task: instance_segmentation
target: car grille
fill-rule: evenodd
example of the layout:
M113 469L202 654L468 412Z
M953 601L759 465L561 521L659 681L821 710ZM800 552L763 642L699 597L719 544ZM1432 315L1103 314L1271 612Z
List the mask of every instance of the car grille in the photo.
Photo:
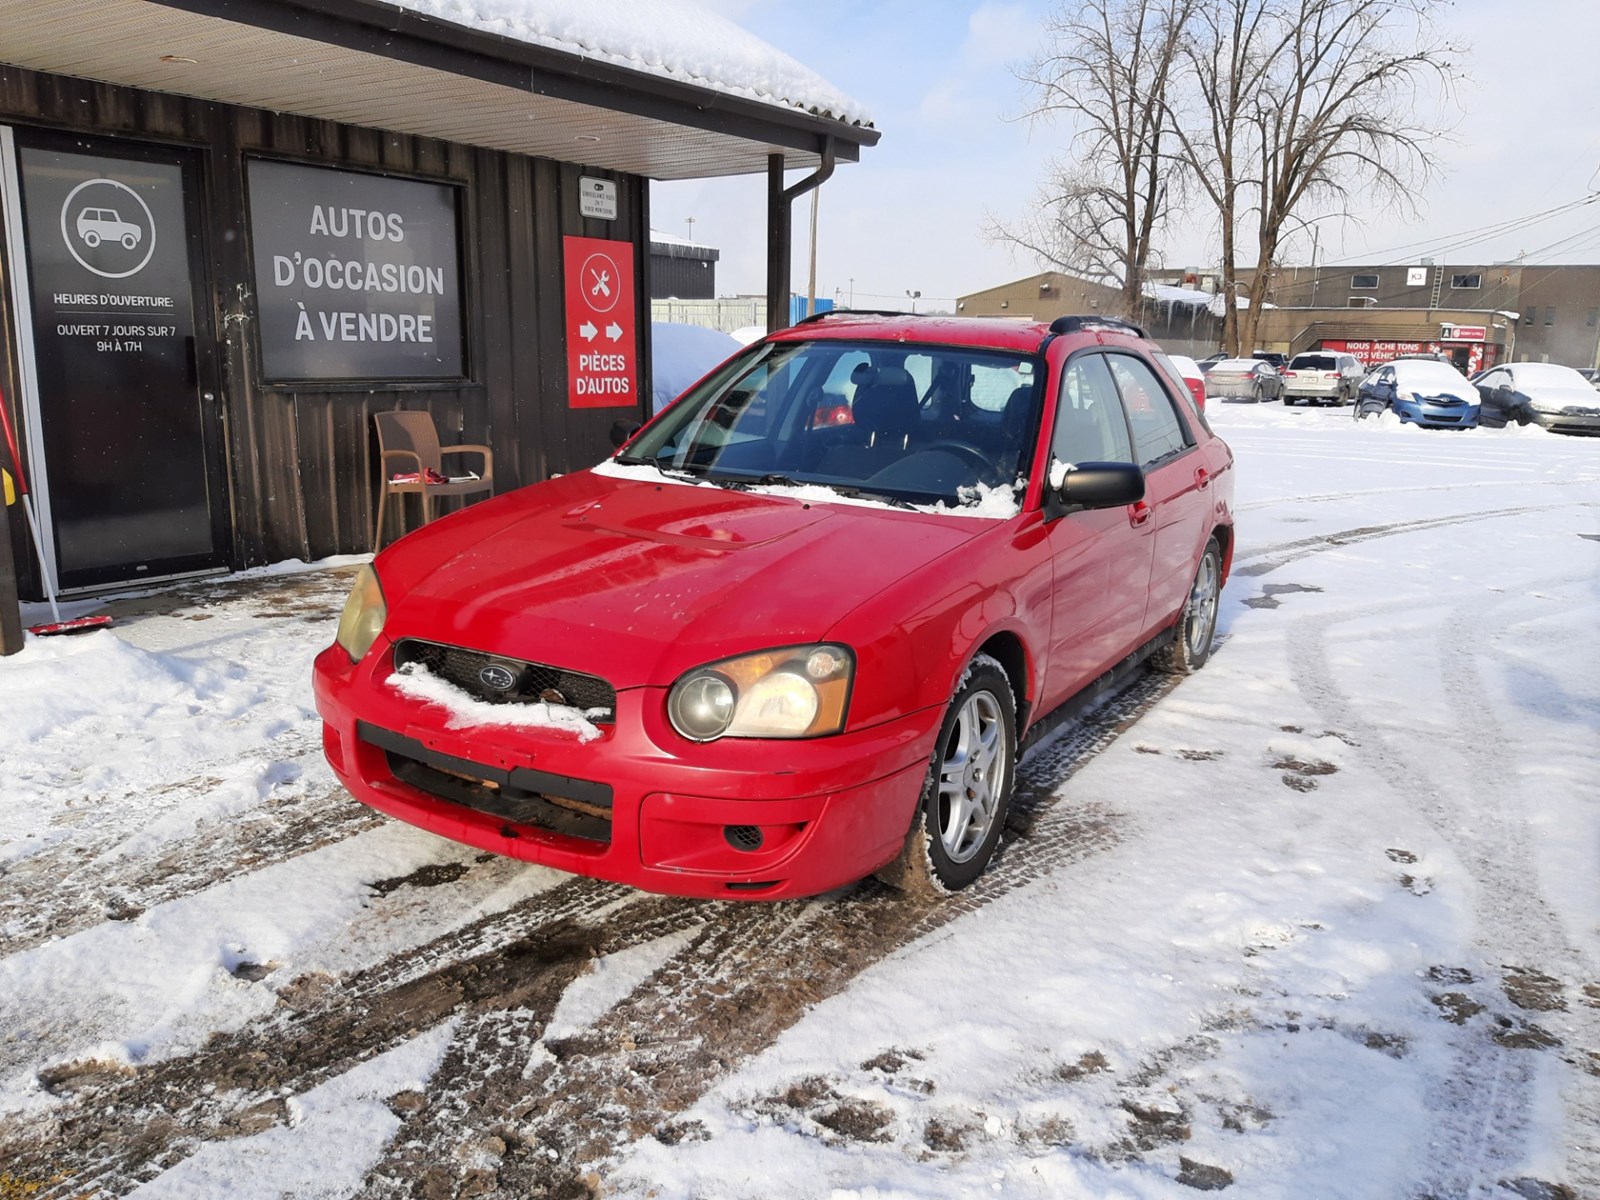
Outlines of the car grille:
M389 770L397 780L438 799L509 822L502 830L504 836L518 836L513 826L521 826L593 844L597 848L611 843L613 793L609 785L525 768L504 769L434 752L421 742L364 722L357 722L358 737L384 751Z
M593 719L605 724L615 719L616 690L604 679L555 667L417 639L403 639L395 645L394 664L396 669L415 663L476 697L492 703L552 703L570 706L594 715ZM497 688L484 679L488 667L501 668L500 672L487 672L509 682L507 687Z

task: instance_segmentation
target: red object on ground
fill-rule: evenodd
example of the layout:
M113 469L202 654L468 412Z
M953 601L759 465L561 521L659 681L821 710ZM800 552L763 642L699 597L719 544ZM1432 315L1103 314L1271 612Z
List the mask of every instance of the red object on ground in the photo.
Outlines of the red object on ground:
M1210 540L1221 548L1209 581L1219 589L1232 558L1232 452L1196 418L1142 336L1102 321L1066 329L1009 321L846 315L803 324L767 338L774 355L798 354L793 370L761 367L755 382L689 392L639 433L613 463L516 490L417 531L378 554L372 566L382 588L383 628L356 661L337 643L316 657L313 680L327 757L339 779L365 804L450 839L567 871L667 893L728 899L780 899L828 891L886 866L905 844L953 705L980 654L1000 660L1012 684L1019 741L1039 719L1172 630L1181 636ZM837 733L686 737L668 709L674 686L741 658L827 645L851 655L854 673ZM397 650L411 658L420 645L481 702L518 697L490 711L523 714L537 697L560 703L584 679L615 696L590 741L564 730L460 716L392 686ZM1056 475L1081 429L1137 443L1143 496L1073 505ZM907 359L959 351L988 382L986 420L934 431L934 407L919 402ZM822 467L732 466L770 435L889 458L832 496ZM1014 512L960 510L955 481L981 448L1016 433L1013 484ZM826 365L803 357L873 353L877 378L856 388L851 424L811 423L805 404L825 404ZM869 503L873 488L926 467L953 491L951 504ZM1084 477L1095 476L1106 454L1082 453ZM924 446L894 422L930 425Z

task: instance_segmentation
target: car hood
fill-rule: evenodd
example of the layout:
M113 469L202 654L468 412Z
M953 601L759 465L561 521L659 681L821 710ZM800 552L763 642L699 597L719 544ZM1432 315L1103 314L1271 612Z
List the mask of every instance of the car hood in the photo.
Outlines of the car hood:
M1532 403L1558 411L1569 406L1590 410L1600 407L1600 396L1593 387L1531 386L1522 389Z
M600 675L618 688L668 684L690 666L735 654L818 639L862 600L994 526L996 522L903 510L817 502L710 487L606 477L584 472L480 504L403 539L375 562L388 602L387 636L420 638Z

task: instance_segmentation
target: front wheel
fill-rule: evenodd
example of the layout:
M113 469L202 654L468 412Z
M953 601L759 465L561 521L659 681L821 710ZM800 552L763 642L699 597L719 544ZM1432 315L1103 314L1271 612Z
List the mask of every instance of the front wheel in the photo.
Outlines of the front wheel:
M981 654L968 670L945 715L909 835L898 859L878 874L881 880L924 899L955 892L975 882L988 864L999 841L1014 786L1017 741L1014 695L1000 663Z
M1188 600L1179 618L1173 641L1155 654L1152 660L1158 669L1175 674L1189 674L1201 668L1209 658L1216 628L1221 586L1221 551L1217 540L1214 536L1208 540L1201 558Z

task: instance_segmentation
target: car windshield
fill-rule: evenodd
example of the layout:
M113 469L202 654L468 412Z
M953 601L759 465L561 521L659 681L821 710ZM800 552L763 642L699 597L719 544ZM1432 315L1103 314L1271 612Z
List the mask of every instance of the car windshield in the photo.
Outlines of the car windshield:
M1563 365L1550 363L1518 363L1512 368L1518 386L1590 388L1589 383L1574 369Z
M1331 371L1339 369L1335 357L1324 355L1302 355L1296 357L1290 364L1291 369L1300 370L1314 370Z
M617 463L650 466L724 485L821 485L844 495L920 504L977 505L991 488L1022 484L1036 440L1043 362L1034 356L972 348L828 339L762 344L733 360L679 400L617 457Z
M1471 383L1452 367L1443 363L1422 360L1394 362L1393 366L1399 386L1407 390L1433 392L1448 390L1465 393L1473 391Z

